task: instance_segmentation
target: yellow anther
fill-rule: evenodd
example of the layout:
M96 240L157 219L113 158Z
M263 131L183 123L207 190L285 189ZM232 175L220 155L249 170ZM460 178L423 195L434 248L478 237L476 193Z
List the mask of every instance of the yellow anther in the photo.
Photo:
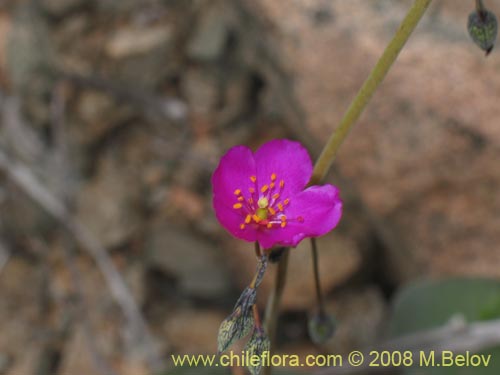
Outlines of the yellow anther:
M275 200L279 198L280 196L280 194L278 193L275 194L271 197Z
M261 218L254 214L252 217L253 220L257 223L259 223L261 220Z
M283 214L280 218L280 219L282 222L287 220L287 217L284 215Z
M285 183L284 180L280 180L280 188L283 188Z
M245 200L246 199L242 196L240 196L236 199L241 202Z
M280 203L277 204L277 205L279 209L279 211L283 211L284 209L282 204Z
M276 214L276 210L274 208L270 207L268 209L271 214L274 215Z
M233 206L234 209L238 209L242 208L242 204L240 203L235 203Z
M286 221L282 222L281 221L281 226L282 228L286 227L287 223Z
M269 186L272 190L275 186L275 183L273 182L272 181L269 185Z
M289 198L286 198L283 202L284 205L288 205L290 201Z
M257 179L257 177L255 176L251 176L250 179L253 183L255 183Z
M268 185L264 185L263 187L262 185L261 192L264 193L269 189L269 186Z
M249 191L251 194L255 193L255 188L251 187L250 186Z
M245 219L245 223L248 224L250 223L252 219L252 215L248 214Z
M253 204L253 198L249 198L248 201L249 204Z
M275 181L277 178L276 174L274 173L272 173L271 176L271 181Z
M245 228L245 224L242 223L240 226L240 230L241 228L242 230Z
M270 221L267 225L267 228L270 229L272 228L272 224Z
M240 189L236 189L234 192L235 195L238 196L241 194L241 190Z

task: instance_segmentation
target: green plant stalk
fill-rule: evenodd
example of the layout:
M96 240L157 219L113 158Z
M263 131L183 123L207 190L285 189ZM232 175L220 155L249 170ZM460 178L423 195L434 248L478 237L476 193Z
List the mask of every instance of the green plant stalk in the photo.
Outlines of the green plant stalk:
M317 249L316 238L311 238L311 249L313 268L314 283L317 301L317 308L318 314L323 318L325 314L325 308L323 296L321 288L320 278L319 274L318 253Z
M378 87L383 80L431 2L431 0L415 0L412 6L385 50L349 107L335 130L327 142L315 164L310 185L319 183L324 179L337 154L339 148ZM278 265L275 285L268 302L268 310L266 316L266 329L271 341L271 351L275 345L276 327L278 310L286 278L288 258L288 249L287 254L282 257ZM267 375L271 374L271 367L265 367L263 374Z

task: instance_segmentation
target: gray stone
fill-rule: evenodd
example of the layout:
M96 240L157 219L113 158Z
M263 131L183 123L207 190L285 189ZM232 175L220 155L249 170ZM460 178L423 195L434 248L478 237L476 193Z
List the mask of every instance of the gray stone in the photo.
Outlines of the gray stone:
M230 283L222 252L215 246L207 241L197 238L193 234L183 231L171 224L163 222L154 226L149 234L149 264L163 269L177 278L180 288L184 293L200 297L207 298L222 296L228 291Z
M227 40L230 26L223 6L213 6L205 11L202 18L197 27L194 34L187 47L187 53L190 58L206 62L210 62L216 60L223 52L224 47Z

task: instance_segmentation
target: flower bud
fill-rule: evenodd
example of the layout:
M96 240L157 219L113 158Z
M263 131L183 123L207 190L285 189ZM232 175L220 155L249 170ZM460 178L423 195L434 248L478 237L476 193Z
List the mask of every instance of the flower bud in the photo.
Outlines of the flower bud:
M309 320L308 323L308 329L309 335L312 341L316 344L320 344L324 343L333 336L336 328L336 322L333 316L331 315L320 312L316 312Z
M234 307L233 311L221 324L218 335L218 352L221 353L230 347L233 343L235 341L247 335L250 331L254 324L254 322L251 308L256 299L256 289L247 287L240 296Z
M246 365L252 375L259 375L261 370L266 352L269 356L270 346L270 341L263 329L256 327L250 339L247 343L244 350L247 352L250 362Z
M494 46L497 34L497 20L495 15L488 10L484 9L470 13L468 21L468 32L475 44L479 46L482 50L486 51L486 56L490 53Z

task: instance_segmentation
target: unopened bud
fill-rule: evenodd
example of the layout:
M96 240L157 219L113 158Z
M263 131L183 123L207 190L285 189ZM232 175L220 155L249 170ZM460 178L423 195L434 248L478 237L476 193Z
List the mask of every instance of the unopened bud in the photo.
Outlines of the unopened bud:
M316 344L321 344L325 342L330 339L333 335L335 331L336 327L336 322L333 316L322 312L318 312L311 316L308 322L308 327L309 335L312 341Z
M491 11L484 9L483 9L472 12L469 16L468 23L468 32L475 44L485 51L487 56L490 53L494 46L497 35L497 29L498 29L496 16Z
M270 341L265 333L262 328L257 328L256 326L250 339L247 343L245 347L244 351L248 353L248 357L251 361L246 365L252 375L259 375L261 370L266 352L269 356L270 346Z
M256 299L256 289L250 288L246 288L240 296L234 307L233 311L221 324L218 335L218 352L221 353L227 349L237 340L247 335L250 331L254 324L254 322L251 308Z

